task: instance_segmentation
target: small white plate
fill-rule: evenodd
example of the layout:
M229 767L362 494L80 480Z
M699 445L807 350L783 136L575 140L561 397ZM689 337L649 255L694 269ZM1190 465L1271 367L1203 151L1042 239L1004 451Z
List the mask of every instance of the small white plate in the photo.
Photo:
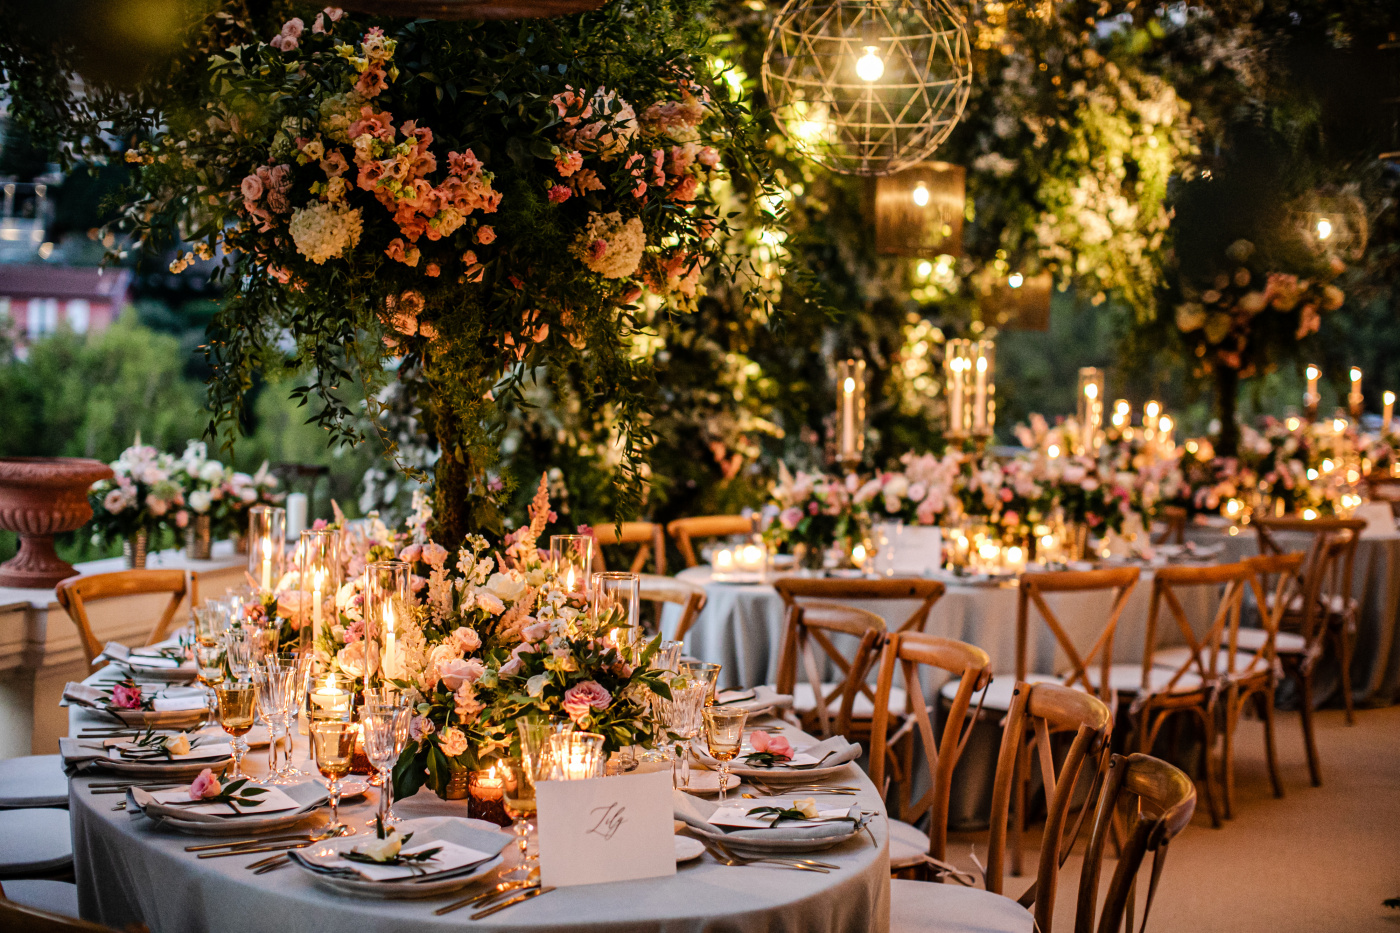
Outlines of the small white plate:
M718 772L706 770L693 764L689 771L689 785L679 788L684 792L699 796L711 796L719 793L719 776ZM738 786L740 779L735 775L731 774L729 781L731 791Z
M692 860L701 856L705 851L704 846L700 841L688 836L674 835L675 858L678 863Z

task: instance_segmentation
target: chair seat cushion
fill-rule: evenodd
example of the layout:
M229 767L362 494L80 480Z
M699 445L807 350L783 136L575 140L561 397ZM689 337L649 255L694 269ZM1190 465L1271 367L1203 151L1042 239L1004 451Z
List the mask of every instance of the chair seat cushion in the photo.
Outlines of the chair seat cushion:
M975 692L972 697L969 709L975 711L980 701L984 709L1004 712L1008 711L1016 683L1016 675L1009 673L995 674L986 691L985 699ZM959 680L953 679L945 683L940 691L942 697L950 701L955 697L959 688ZM1044 682L1061 683L1061 678L1051 674L1033 673L1026 676L1026 683Z
M0 808L45 807L55 807L66 806L68 802L68 781L64 771L60 754L59 755L28 756L0 761Z
M71 823L69 813L63 809L32 808L0 811L0 875L34 874L58 870L70 865L72 861Z
M793 709L798 714L811 713L817 710L811 685L805 681L795 684L793 695ZM853 701L852 718L859 720L869 720L873 717L874 705L870 698L863 693L858 693ZM902 688L892 687L889 700L889 711L891 716L903 716L905 712L906 694ZM841 699L839 695L827 704L827 710L833 719L839 714ZM822 689L823 695L827 695L839 685L835 682L824 683Z
M921 862L929 847L929 838L927 833L905 822L892 819L888 821L888 830L891 868L895 870L912 866Z
M46 880L11 880L3 882L3 888L5 899L26 907L42 910L65 917L77 918L79 914L76 884L69 882Z
M1149 668L1147 693L1189 693L1200 689L1204 682L1199 675L1188 671L1169 686L1174 671L1159 667ZM1143 675L1141 664L1115 664L1110 667L1109 683L1114 692L1139 694L1143 692ZM1100 681L1100 670L1096 667L1088 670L1089 681L1094 688L1098 688Z
M1034 926L1032 914L1008 897L953 883L939 883L893 879L891 883L890 933L1032 933Z
M1154 666L1171 671L1177 670L1187 663L1192 654L1186 645L1155 651L1152 660ZM1267 670L1262 661L1255 662L1255 655L1246 651L1239 651L1236 656L1233 671L1238 674L1247 674L1263 673ZM1228 649L1223 647L1216 650L1213 670L1218 674L1230 673L1231 669ZM1208 651L1203 651L1203 661L1210 669L1211 660Z
M1296 632L1281 632L1276 635L1275 642L1275 649L1277 654L1301 654L1305 653L1307 645L1305 638ZM1263 649L1266 639L1266 633L1262 628L1242 628L1238 630L1237 643L1241 649L1256 652Z

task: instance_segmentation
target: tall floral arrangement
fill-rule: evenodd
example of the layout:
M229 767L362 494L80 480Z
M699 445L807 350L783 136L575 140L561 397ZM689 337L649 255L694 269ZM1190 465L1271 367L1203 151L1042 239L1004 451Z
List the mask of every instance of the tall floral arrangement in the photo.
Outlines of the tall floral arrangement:
M902 470L883 472L861 485L853 497L853 502L868 509L872 520L897 519L910 524L935 525L955 511L958 503L955 493L955 485L961 468L962 454L951 452L940 458L928 453L920 455L909 452L901 457Z
M194 30L185 85L201 88L198 98L149 115L163 130L125 155L139 170L140 195L127 218L148 239L176 221L197 246L175 260L174 271L224 250L230 258L231 302L213 325L214 406L230 422L252 370L287 346L287 363L310 367L312 380L300 393L321 398L320 423L348 438L356 433L342 386L376 383L387 370L407 379L437 438L437 519L446 540L460 541L471 528L500 530L493 499L485 490L497 404L510 401L543 360L574 366L616 412L623 456L619 469L636 502L638 462L649 442L644 415L648 369L628 351L636 300L645 292L681 311L694 307L700 274L725 226L707 191L720 180L762 187L758 150L725 86L714 83L700 3L657 0L638 4L612 3L597 13L517 24L365 21L331 8L259 36L254 25L218 13Z
M765 510L771 518L764 535L774 548L793 550L801 547L813 567L819 567L826 552L840 541L850 545L863 534L866 517L866 504L855 502L855 494L859 488L859 480L853 473L845 478L799 471L793 475L783 465L778 482L772 488L770 503Z
M183 454L174 463L173 477L183 490L185 515L181 522L186 525L195 516L209 515L212 533L217 537L230 537L246 532L248 509L257 504L277 505L286 498L279 488L279 483L266 462L252 475L236 471L219 460L210 458L206 442L190 440Z

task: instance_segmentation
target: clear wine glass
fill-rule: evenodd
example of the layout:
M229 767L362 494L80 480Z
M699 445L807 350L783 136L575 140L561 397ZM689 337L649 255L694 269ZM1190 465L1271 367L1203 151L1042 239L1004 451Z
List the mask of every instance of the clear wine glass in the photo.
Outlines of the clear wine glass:
M340 821L338 811L341 794L340 780L349 772L359 730L354 723L337 721L318 721L311 724L312 746L317 768L327 781L329 801L331 806L331 821L324 830L336 834L347 834L351 832L350 828Z
M743 729L747 718L747 710L711 706L704 709L705 736L710 755L720 763L719 780L719 799L722 803L726 798L727 781L729 773L729 762L737 756L742 744Z
M518 845L521 855L521 866L512 873L512 877L527 879L537 870L538 850L531 845L536 829L535 819L536 803L535 783L539 776L538 768L530 761L515 756L498 761L503 781L503 798L505 813L513 819L512 829L518 837Z
M380 799L377 819L385 826L398 822L399 818L392 811L393 791L392 770L407 741L412 709L406 705L377 703L370 700L362 709L361 716L366 756L380 777Z

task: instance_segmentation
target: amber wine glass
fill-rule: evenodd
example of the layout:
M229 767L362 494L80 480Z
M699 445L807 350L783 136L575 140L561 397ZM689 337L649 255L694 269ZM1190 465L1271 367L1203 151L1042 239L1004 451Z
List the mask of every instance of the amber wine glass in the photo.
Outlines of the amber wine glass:
M712 706L703 710L706 743L711 756L720 762L719 783L719 801L725 801L730 761L737 757L741 747L744 727L748 711L724 707Z
M518 835L518 845L521 855L520 878L529 878L538 859L537 851L532 855L530 842L535 831L536 797L535 783L539 772L533 760L529 758L508 757L500 760L498 770L503 780L503 800L505 812L513 821L512 829Z
M331 807L331 823L324 829L337 834L347 833L348 829L339 819L338 810L341 794L340 780L349 772L358 734L356 723L333 721L316 721L311 724L312 749L317 767L328 783L328 794Z
M231 736L234 753L233 771L227 776L233 780L250 777L242 770L241 763L249 746L242 737L253 728L256 694L255 685L250 681L225 681L214 685L217 707L217 715L220 726Z

